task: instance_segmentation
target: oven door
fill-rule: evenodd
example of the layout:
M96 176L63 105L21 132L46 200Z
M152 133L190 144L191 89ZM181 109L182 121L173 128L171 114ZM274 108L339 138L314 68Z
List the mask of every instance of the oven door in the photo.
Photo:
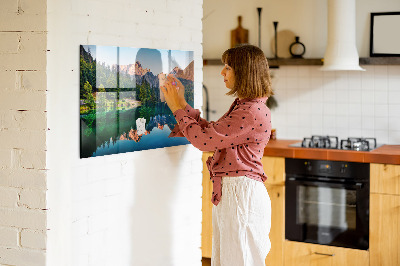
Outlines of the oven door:
M286 176L286 205L285 212L286 218L285 229L286 239L296 241L360 249L367 250L369 246L369 187L368 183L354 183L323 181L316 179L312 181L304 178Z

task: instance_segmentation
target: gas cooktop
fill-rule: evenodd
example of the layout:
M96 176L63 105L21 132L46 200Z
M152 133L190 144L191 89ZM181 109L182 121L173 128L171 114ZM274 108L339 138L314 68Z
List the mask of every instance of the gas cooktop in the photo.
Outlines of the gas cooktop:
M339 138L336 136L322 136L314 135L310 137L305 137L302 142L297 143L288 145L292 147L313 148L336 149L345 150L366 151L370 151L382 145L377 145L376 138L350 137L346 139L342 139L339 143Z

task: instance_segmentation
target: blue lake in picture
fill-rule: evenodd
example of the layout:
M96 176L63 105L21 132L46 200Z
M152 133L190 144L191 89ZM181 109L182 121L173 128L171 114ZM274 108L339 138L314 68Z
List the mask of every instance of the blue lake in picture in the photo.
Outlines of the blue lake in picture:
M102 146L97 148L97 149L93 154L93 156L98 156L136 151L160 148L180 145L184 145L190 143L184 138L170 138L166 144L165 138L167 138L171 131L167 126L163 130L155 128L151 131L151 135L144 135L138 143L132 140L118 140L114 143L102 145Z
M186 138L182 137L172 138L167 138L176 124L175 119L165 103L161 103L155 106L140 106L136 108L125 110L102 112L95 112L85 115L81 115L81 128L83 128L81 136L81 158L100 156L113 154L168 147L189 144ZM145 119L146 121L143 128L144 132L139 132L136 122L138 118Z

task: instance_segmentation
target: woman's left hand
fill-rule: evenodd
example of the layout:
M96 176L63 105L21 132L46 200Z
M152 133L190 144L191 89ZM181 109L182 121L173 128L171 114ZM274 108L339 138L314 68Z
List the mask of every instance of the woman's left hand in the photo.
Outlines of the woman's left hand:
M175 78L171 76L167 76L167 79L161 89L163 93L168 106L174 114L176 110L185 108L183 107L182 107L180 102L180 98L177 91L181 89L178 85L177 81L175 81Z

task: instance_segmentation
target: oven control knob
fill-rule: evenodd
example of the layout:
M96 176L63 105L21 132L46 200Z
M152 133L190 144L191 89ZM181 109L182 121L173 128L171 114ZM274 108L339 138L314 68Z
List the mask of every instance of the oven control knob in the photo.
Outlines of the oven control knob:
M311 162L305 162L305 166L307 171L311 171L312 169Z
M344 174L345 173L347 168L347 164L342 164L340 171L341 174Z

